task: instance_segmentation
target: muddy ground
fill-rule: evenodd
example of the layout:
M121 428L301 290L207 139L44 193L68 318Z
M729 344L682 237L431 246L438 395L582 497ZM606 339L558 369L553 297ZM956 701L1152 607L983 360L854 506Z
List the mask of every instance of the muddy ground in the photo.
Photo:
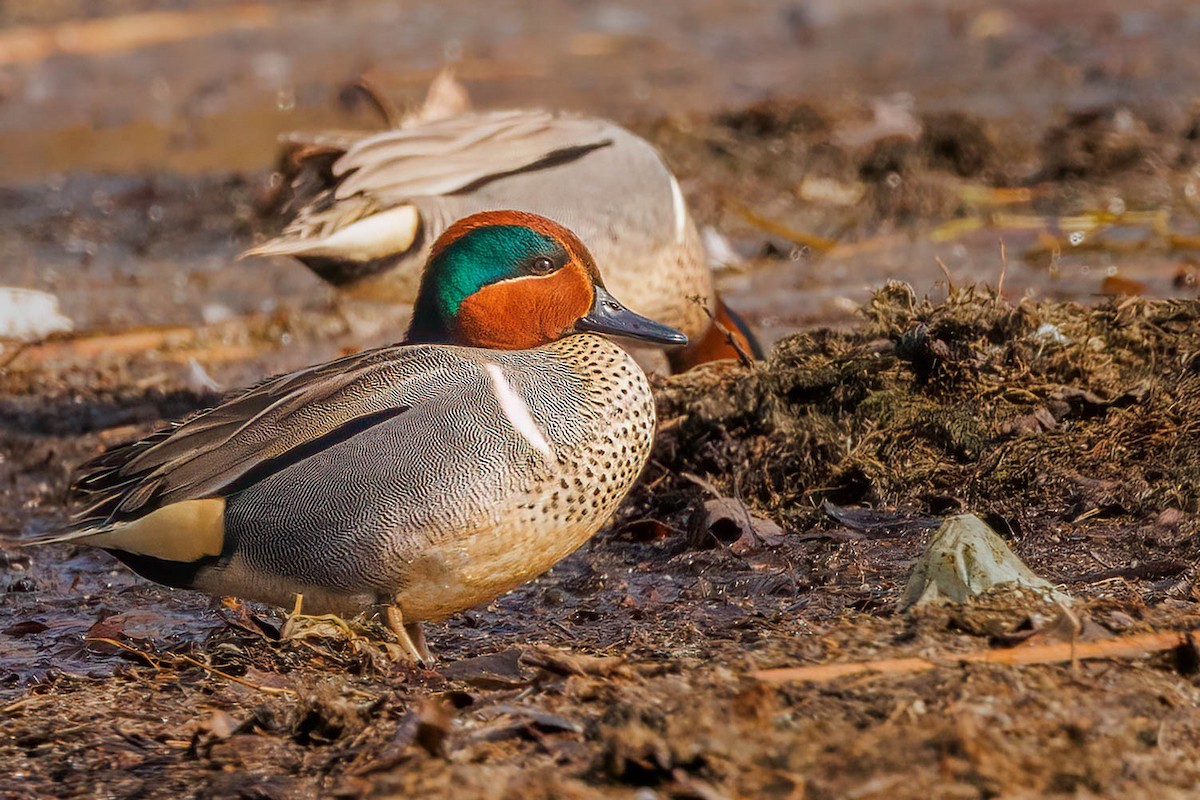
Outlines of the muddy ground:
M321 625L282 641L279 610L162 589L134 577L106 556L65 547L0 553L0 797L480 797L795 798L1193 797L1200 793L1200 656L1188 639L1159 652L1021 666L954 662L954 654L1104 641L1200 626L1195 567L1200 499L1200 113L1194 43L1200 17L1190 3L1044 3L676 4L605 6L503 4L517 24L488 25L451 5L336 3L169 3L179 39L136 43L92 27L82 39L29 37L69 22L128 19L156 3L6 3L0 20L0 143L9 158L0 192L0 283L54 291L77 333L0 353L0 530L40 530L65 520L64 491L74 464L267 374L396 338L403 312L341 300L294 263L234 261L237 251L281 225L272 211L272 136L291 126L374 123L344 84L363 70L403 102L450 56L481 105L552 103L615 115L658 144L677 171L698 221L722 233L740 263L719 273L723 291L775 347L768 362L656 379L661 429L650 467L612 524L544 578L429 630L442 664L428 671L390 662L371 638ZM963 606L897 611L909 572L934 528L959 510L981 514L1032 568L1076 599L1068 611L1010 592ZM933 669L781 683L756 678L757 669L903 658L931 659ZM706 502L732 497L757 519L705 520Z

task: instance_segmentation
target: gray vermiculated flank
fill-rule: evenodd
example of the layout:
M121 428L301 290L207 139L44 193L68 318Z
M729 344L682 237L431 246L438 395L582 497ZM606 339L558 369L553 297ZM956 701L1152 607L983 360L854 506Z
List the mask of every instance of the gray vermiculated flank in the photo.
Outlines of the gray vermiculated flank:
M622 350L600 337L584 334L532 351L502 353L464 348L410 348L411 369L418 374L450 352L459 363L463 380L450 387L417 382L397 400L413 409L297 463L230 498L226 513L227 549L233 556L200 582L215 589L223 570L283 578L263 583L264 600L283 603L282 591L266 584L312 586L347 598L347 605L361 604L366 594L386 600L414 580L412 564L432 547L450 545L473 530L516 518L552 537L556 528L594 517L593 533L616 508L646 461L654 433L653 407L644 377ZM513 390L523 399L556 456L551 464L506 420L484 366L490 362L502 367ZM534 492L547 485L554 492Z

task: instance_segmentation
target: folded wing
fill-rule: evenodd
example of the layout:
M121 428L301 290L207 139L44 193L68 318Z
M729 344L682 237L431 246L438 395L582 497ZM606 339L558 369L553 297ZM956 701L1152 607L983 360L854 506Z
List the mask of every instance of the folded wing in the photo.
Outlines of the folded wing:
M342 258L365 261L405 252L419 237L421 219L408 203L414 198L452 194L507 175L575 159L595 149L612 144L609 125L603 121L536 110L467 113L415 126L366 135L340 133L304 138L301 148L315 154L322 175L331 152L344 147L344 153L328 167L328 187L318 191L279 237L247 251L246 255L289 255L299 257ZM302 160L297 185L314 186Z
M72 520L74 530L106 528L140 518L170 505L194 500L227 496L274 472L458 388L482 380L479 370L464 369L464 363L443 349L397 346L355 355L334 362L269 379L209 409L136 442L115 448L84 465L71 490L82 507Z

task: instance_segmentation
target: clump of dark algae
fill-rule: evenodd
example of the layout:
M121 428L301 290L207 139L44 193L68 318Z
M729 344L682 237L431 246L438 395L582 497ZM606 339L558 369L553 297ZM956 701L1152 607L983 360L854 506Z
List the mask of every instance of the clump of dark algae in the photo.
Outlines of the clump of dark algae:
M944 302L919 301L907 284L892 283L879 290L861 312L864 323L852 332L812 331L785 338L766 361L753 367L697 370L668 382L658 391L661 431L655 459L674 476L691 472L740 497L796 531L810 528L828 515L823 503L899 508L936 516L962 507L1001 518L1012 532L1089 518L1127 525L1200 508L1200 301L1123 299L1096 306L1026 300L1012 304L985 287L953 290Z
M1199 625L1191 582L1199 488L1200 302L1126 300L1095 306L1006 301L985 288L954 291L943 303L921 301L905 286L892 283L865 305L857 330L803 332L781 342L768 361L748 367L716 365L657 382L661 427L651 467L613 526L542 578L432 629L443 667L425 671L372 656L359 639L314 635L281 641L270 612L142 583L94 554L39 550L9 576L0 618L0 683L0 765L21 780L16 797L111 795L149 797L607 797L645 790L663 797L843 797L872 784L898 797L1060 795L1055 787L1138 788L1196 785L1194 647L1138 658L1037 666L953 665L922 672L774 686L752 678L756 670L962 653L1050 640L1060 628L1012 593L902 614L895 611L914 563L942 518L968 510L984 518L1031 569L1073 597L1079 637L1174 632ZM51 427L59 416L29 411L46 441L2 467L21 470L13 489L49 516L66 477L63 465L101 446L91 426ZM142 409L121 422L142 426L176 411L98 385L84 395L100 408Z

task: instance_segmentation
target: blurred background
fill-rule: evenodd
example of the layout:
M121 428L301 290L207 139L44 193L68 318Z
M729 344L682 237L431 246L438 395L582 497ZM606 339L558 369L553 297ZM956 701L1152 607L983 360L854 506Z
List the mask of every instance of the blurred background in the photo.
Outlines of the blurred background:
M49 291L78 331L117 332L140 326L220 327L218 344L244 350L199 349L202 362L232 363L254 347L292 345L281 367L401 335L394 313L350 310L303 267L285 260L236 260L236 254L282 225L271 200L280 133L292 130L381 127L380 114L352 84L363 76L401 108L415 106L438 71L450 65L478 108L547 106L613 117L656 143L679 176L693 212L719 254L724 295L772 340L801 327L848 324L870 288L889 278L908 280L923 294L977 281L1004 282L1005 294L1090 300L1114 293L1195 296L1200 145L1200 5L1190 1L826 0L683 2L297 0L289 3L210 0L6 0L0 15L0 284ZM146 339L110 340L97 352L132 352L163 341L161 332Z

